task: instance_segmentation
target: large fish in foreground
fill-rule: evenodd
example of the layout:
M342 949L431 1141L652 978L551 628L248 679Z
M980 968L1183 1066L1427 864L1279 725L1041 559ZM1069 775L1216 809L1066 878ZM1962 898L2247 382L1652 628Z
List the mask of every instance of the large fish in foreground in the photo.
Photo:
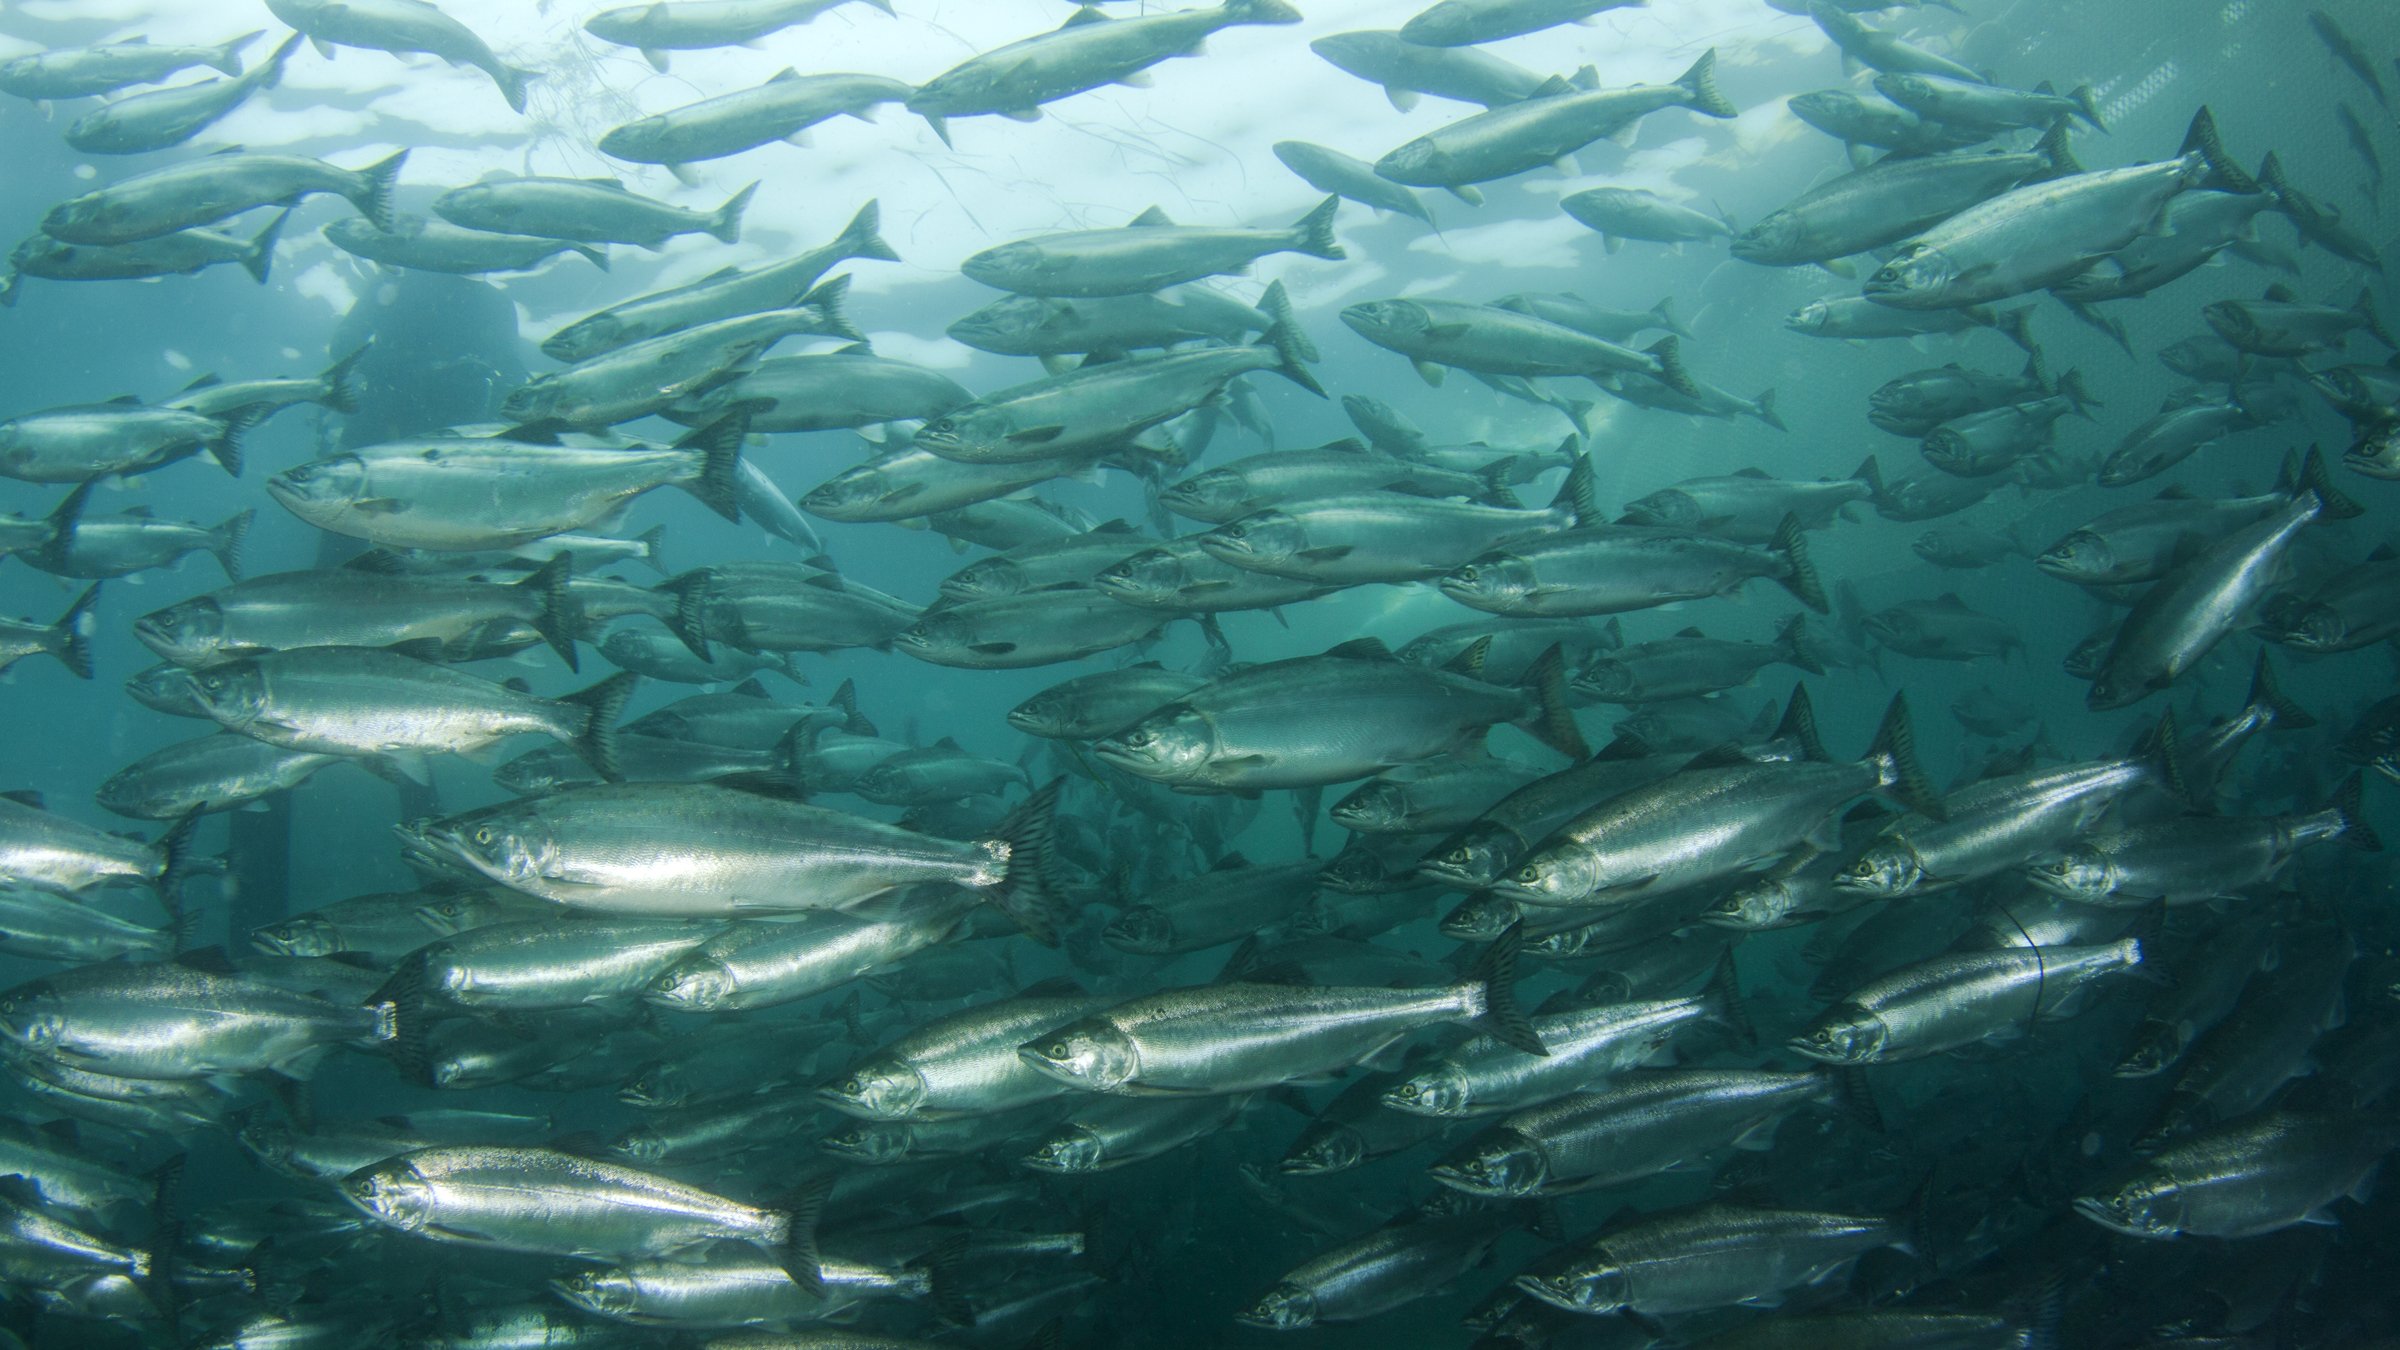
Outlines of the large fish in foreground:
M643 3L604 10L584 20L584 30L604 41L635 48L662 74L669 69L669 52L748 45L788 27L806 23L849 0L680 0L670 3ZM890 0L865 0L890 15Z
M398 55L421 53L433 55L452 65L473 67L489 75L514 112L525 112L528 84L539 72L512 67L501 61L476 34L426 0L267 0L274 17L307 35L323 56L332 57L337 46L379 50Z
M1180 226L1153 206L1122 228L1052 234L1001 245L972 254L960 267L968 278L1001 289L1028 296L1096 298L1144 294L1210 276L1245 272L1256 259L1284 251L1337 261L1347 256L1333 236L1333 221L1341 198L1330 196L1286 229Z
M262 205L294 205L307 196L322 193L341 195L379 228L390 229L394 222L392 192L408 150L403 149L360 170L344 169L312 158L231 150L171 164L120 181L61 203L44 216L41 229L53 238L72 244L119 245L139 242L214 223Z

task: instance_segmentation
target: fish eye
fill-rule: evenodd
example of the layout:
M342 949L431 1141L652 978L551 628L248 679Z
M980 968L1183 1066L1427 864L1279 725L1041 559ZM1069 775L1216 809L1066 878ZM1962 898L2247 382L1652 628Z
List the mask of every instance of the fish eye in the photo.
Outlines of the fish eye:
M494 832L488 825L478 827L473 834L473 840L476 844L487 846L493 842Z
M1053 1042L1045 1048L1044 1053L1048 1058L1059 1059L1064 1058L1070 1054L1070 1047L1067 1042L1060 1040Z
M1237 524L1224 527L1224 535L1230 538L1239 538L1246 537L1246 528Z
M1478 568L1472 563L1461 568L1457 574L1460 581L1473 583L1479 575Z
M1539 879L1539 872L1536 867L1528 865L1519 869L1515 878L1522 883L1530 883Z
M866 1082L862 1076L854 1076L845 1081L842 1087L844 1093L854 1095L863 1094L866 1089Z
M1152 735L1146 731L1136 731L1127 736L1126 743L1129 747L1140 748L1149 745L1153 739Z

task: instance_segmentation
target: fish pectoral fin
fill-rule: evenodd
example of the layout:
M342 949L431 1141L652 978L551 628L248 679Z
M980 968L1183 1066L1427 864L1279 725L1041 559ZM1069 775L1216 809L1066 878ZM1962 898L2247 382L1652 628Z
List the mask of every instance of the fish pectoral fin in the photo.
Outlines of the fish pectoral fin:
M448 1225L428 1223L423 1231L453 1241L477 1244L487 1244L492 1240L486 1235Z
M368 497L354 500L351 504L353 509L364 513L382 515L397 514L409 510L409 503L403 499L384 497Z
M1005 438L1013 443L1024 444L1047 443L1057 440L1064 432L1063 426L1055 425L1044 425L1013 430Z
M1037 106L1033 107L1005 111L1001 115L1011 120L1023 123L1029 123L1041 120L1043 114L1041 109Z
M1354 551L1354 545L1330 545L1300 550L1295 556L1313 562L1326 562L1338 560L1347 556Z
M1412 362L1416 371L1428 386L1438 387L1442 384L1446 374L1445 368L1431 362L1419 359Z
M998 641L982 643L971 644L967 650L984 655L1004 655L1014 652L1019 644L1013 642Z

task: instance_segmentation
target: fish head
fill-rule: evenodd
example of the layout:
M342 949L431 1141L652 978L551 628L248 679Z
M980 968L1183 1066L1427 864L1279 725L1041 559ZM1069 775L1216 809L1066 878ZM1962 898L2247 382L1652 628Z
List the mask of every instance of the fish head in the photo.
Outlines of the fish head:
M2300 650L2320 652L2340 651L2348 640L2347 624L2340 609L2324 603L2303 603L2289 607L2273 617L2278 620L2275 640Z
M918 1070L903 1064L859 1067L833 1083L817 1088L816 1097L837 1109L871 1119L898 1120L912 1116L927 1095L927 1085Z
M593 781L590 772L566 761L572 752L554 753L546 748L533 751L506 762L494 769L492 776L496 786L519 796L530 797L554 792L565 787Z
M1964 475L1977 467L1973 447L1960 433L1949 427L1939 427L1925 436L1921 443L1921 452L1929 463L1946 472Z
M1873 81L1874 88L1891 102L1912 109L1923 107L1934 97L1934 85L1922 75L1906 72L1878 74Z
M2257 336L2257 325L2248 307L2236 301L2219 301L2202 307L2201 314L2212 330L2236 347L2243 347Z
M1287 1281L1279 1283L1262 1295L1247 1308L1235 1314L1235 1320L1246 1325L1278 1330L1295 1330L1314 1325L1318 1315L1314 1293L1301 1285Z
M571 1305L601 1316L627 1320L636 1313L640 1304L639 1292L632 1278L620 1269L603 1268L578 1271L549 1280L549 1287L559 1297Z
M95 191L58 204L45 215L41 224L44 233L61 238L80 233L111 232L128 222L134 202L122 194Z
M575 361L613 349L631 339L620 316L601 311L564 328L541 345L545 353L562 360Z
M365 464L355 456L339 456L300 463L271 476L266 485L270 495L292 512L311 522L334 518L365 496L367 475Z
M1418 863L1420 875L1453 882L1469 890L1479 889L1498 877L1523 844L1515 832L1498 825L1484 824L1468 826ZM1500 901L1514 919L1514 902ZM1474 901L1467 902L1452 918L1459 918ZM1504 928L1510 919L1503 919L1500 926ZM1488 936L1497 937L1497 927Z
M1189 570L1182 558L1169 549L1155 548L1145 550L1115 562L1097 574L1093 582L1098 588L1120 597L1161 598L1172 596L1189 583Z
M1790 879L1770 877L1740 885L1727 892L1702 917L1704 922L1720 927L1749 930L1774 927L1798 907L1799 889Z
M1392 866L1378 851L1355 839L1321 868L1315 880L1323 889L1343 894L1370 895L1389 893L1406 883L1407 873Z
M240 661L185 673L193 700L213 719L229 729L240 730L253 724L265 713L268 698L264 673L254 661Z
M1463 603L1484 607L1518 601L1538 588L1535 565L1523 557L1503 552L1494 552L1462 565L1438 580L1438 588L1446 595Z
M241 1113L233 1132L237 1143L262 1164L285 1175L304 1176L293 1165L294 1134L290 1127L256 1110Z
M1063 692L1054 689L1042 691L1028 698L1007 713L1004 717L1012 727L1031 735L1050 737L1060 736L1064 730L1077 725L1073 700Z
M1204 714L1180 703L1154 713L1121 734L1093 743L1092 753L1103 762L1156 781L1172 782L1189 780L1200 776L1210 759L1214 738Z
M2145 672L2134 671L2109 661L2104 657L2087 693L2087 706L2096 711L2108 711L2130 706L2148 697L2160 688Z
M1057 1173L1086 1173L1098 1170L1105 1159L1105 1147L1099 1136L1081 1126L1069 1126L1044 1141L1022 1159L1023 1165L1038 1171Z
M1426 330L1432 326L1431 316L1422 305L1412 301L1395 299L1364 302L1347 307L1339 313L1341 322L1367 340L1394 350L1403 350L1422 343Z
M1815 300L1802 305L1786 317L1784 324L1788 332L1813 333L1821 330L1831 321L1832 309L1824 300ZM1760 222L1736 237L1731 247L1736 257L1744 257L1745 251L1757 253L1773 246L1771 242L1763 239L1749 243L1771 222L1771 218Z
M482 891L460 891L452 894L438 896L417 907L413 912L415 918L437 936L449 936L496 921L499 907Z
M1223 520L1237 513L1250 496L1246 477L1236 470L1217 469L1192 476L1171 485L1159 493L1159 503L1171 511L1197 519Z
M1589 897L1608 883L1592 850L1576 847L1544 849L1523 860L1495 889L1538 903L1570 905Z
M1392 1087L1381 1096L1382 1103L1391 1108L1423 1116L1454 1117L1465 1114L1472 1104L1472 1090L1464 1072L1456 1065L1442 1064L1417 1073Z
M404 1232L422 1232L434 1219L437 1206L431 1185L405 1155L363 1168L344 1177L336 1186L343 1199L377 1222Z
M864 1122L819 1140L819 1147L827 1152L851 1158L870 1165L884 1165L902 1162L913 1149L913 1133L907 1125L894 1122Z
M1385 154L1373 166L1376 174L1393 182L1421 186L1441 186L1454 179L1452 157L1440 145L1429 138L1421 138L1406 143Z
M566 404L566 392L558 382L547 377L538 377L510 391L502 403L501 414L505 419L518 423L530 423L551 420Z
M1353 832L1379 833L1400 831L1409 817L1409 794L1406 785L1395 781L1377 780L1368 783L1344 797L1330 808L1329 817L1333 823Z
M933 609L925 612L908 628L895 637L895 645L912 653L962 651L979 640L974 626L969 619L945 609Z
M0 1034L27 1050L46 1051L60 1043L66 1033L67 1017L65 1004L54 986L46 980L38 980L18 987L0 996Z
M1005 290L1016 290L1026 286L1046 286L1064 278L1075 267L1075 260L1067 254L1054 252L1033 241L1019 241L993 247L972 255L960 265L961 272L970 279Z
M2037 568L2050 575L2071 581L2098 580L2112 576L2117 568L2117 561L2106 537L2088 530L2077 530L2064 537L2034 560Z
M2382 423L2364 432L2345 454L2343 461L2345 467L2364 476L2380 480L2400 480L2400 421Z
M1515 1278L1516 1287L1541 1301L1570 1312L1588 1315L1604 1315L1628 1306L1631 1293L1626 1271L1601 1252L1575 1251L1547 1260Z
M1701 506L1688 492L1678 489L1664 489L1626 504L1622 518L1624 522L1637 525L1692 529L1699 526L1704 517Z
M2135 1178L2107 1194L2076 1198L2072 1205L2077 1213L2119 1233L2146 1238L2170 1238L2180 1234L2184 1204L2179 1184L2164 1175L2146 1175Z
M1904 247L1872 274L1862 287L1862 293L1870 298L1939 294L1951 287L1958 278L1958 270L1947 254L1936 248L1913 244Z
M687 958L656 976L644 992L646 1001L685 1011L710 1011L723 1007L740 988L732 971L723 963L707 957L695 956Z
M2077 643L2062 660L2062 669L2070 676L2088 681L2096 678L2119 631L2111 625Z
M1768 214L1733 236L1728 245L1731 255L1744 261L1771 262L1789 258L1805 252L1805 242L1797 218L1781 211ZM1814 332L1823 327L1831 316L1831 309L1823 300L1807 303L1786 319L1786 328L1798 332Z
M1912 892L1926 880L1925 868L1915 850L1905 840L1891 839L1874 844L1835 876L1833 883L1836 888L1849 892L1880 896L1898 896Z
M1356 1167L1368 1159L1365 1139L1353 1128L1345 1125L1315 1126L1301 1136L1278 1164L1279 1172L1289 1175L1321 1175L1344 1171Z
M1854 126L1859 105L1858 95L1846 90L1820 90L1792 96L1787 100L1787 108L1800 120L1822 131L1839 136L1839 128Z
M621 1135L610 1147L610 1151L619 1157L636 1163L657 1164L666 1161L669 1151L667 1140L655 1129L648 1126L638 1126Z
M2024 873L2030 882L2044 891L2070 899L2096 901L2110 894L2118 883L2118 867L2109 856L2089 847L2075 847L2055 857L2028 865Z
M895 486L880 464L868 463L846 470L805 493L798 502L805 511L823 518L842 521L859 519L861 513L889 502L894 496Z
M1024 568L1009 558L991 557L976 561L945 579L939 586L941 595L960 600L1018 595L1025 589L1026 577Z
M398 827L404 837L438 857L451 858L503 884L531 883L552 875L560 856L557 841L523 802L507 802L443 820Z
M1483 891L1464 900L1440 921L1439 928L1443 935L1461 941L1488 942L1496 939L1522 917L1522 911L1513 900L1489 891Z
M2160 1028L2140 1038L2132 1049L2112 1070L2112 1076L2119 1078L2146 1078L2164 1073L2181 1053L2182 1038L2170 1028Z
M999 354L1018 355L1041 355L1053 344L1047 340L1071 330L1077 314L1071 301L1031 296L1010 296L985 306L950 324L946 334L966 346Z
M1573 688L1578 695L1602 701L1617 701L1633 695L1636 687L1633 672L1624 662L1603 658L1594 661L1575 679Z
M198 665L224 648L224 616L221 605L214 597L200 596L145 615L133 622L134 636L160 656L179 665Z
M1858 1064L1870 1062L1880 1055L1889 1037L1889 1027L1879 1016L1855 1004L1845 1003L1829 1009L1804 1030L1790 1039L1787 1045L1794 1053L1822 1062L1837 1064Z
M327 957L343 949L341 935L333 926L318 919L304 915L299 917L252 931L250 940L259 950L270 954L300 957Z
M1139 954L1163 954L1173 950L1177 935L1174 921L1164 910L1148 905L1137 905L1119 914L1106 925L1103 931L1103 939L1118 949Z
M1427 1169L1436 1182L1470 1194L1493 1196L1519 1196L1531 1194L1547 1180L1547 1163L1539 1150L1514 1131L1492 1130L1473 1139Z
M186 669L171 663L160 663L130 676L124 682L124 689L134 700L152 709L169 715L206 720L208 715L198 702Z
M1307 547L1305 527L1300 520L1283 510L1267 509L1230 521L1200 536L1199 545L1210 556L1239 567L1273 567L1287 564Z
M620 1087L617 1094L619 1100L633 1106L654 1109L670 1108L684 1104L691 1096L681 1067L672 1060L662 1060L643 1067Z
M1092 1018L1072 1023L1018 1047L1018 1056L1028 1065L1049 1076L1086 1091L1110 1091L1128 1082L1139 1068L1139 1050L1122 1030L1104 1020Z

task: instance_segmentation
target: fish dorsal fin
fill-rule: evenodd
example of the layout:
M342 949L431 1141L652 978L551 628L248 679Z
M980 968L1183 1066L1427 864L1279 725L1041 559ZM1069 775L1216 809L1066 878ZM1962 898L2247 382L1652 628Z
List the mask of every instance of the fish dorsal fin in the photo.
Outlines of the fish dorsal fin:
M1226 854L1218 859L1209 870L1219 872L1247 868L1253 865L1242 852L1237 851Z
M1688 626L1672 635L1679 638L1704 638L1706 634L1697 626Z
M770 77L768 83L791 81L800 78L796 69L787 66Z
M1037 982L1020 990L1020 997L1049 998L1085 996L1089 993L1083 984L1072 976L1055 976Z
M1741 478L1764 480L1772 477L1765 470L1755 467L1747 467L1735 471L1731 476Z
M1094 23L1108 22L1108 17L1096 8L1087 5L1079 8L1060 25L1060 31Z
M850 356L871 356L875 354L870 342L860 341L837 348L832 354Z
M1370 447L1358 438L1342 438L1319 447L1321 451L1346 454L1370 454L1374 453Z
M106 402L106 406L140 406L141 401L138 396L131 394L126 394L110 398Z
M1382 640L1374 638L1360 638L1344 642L1326 651L1324 656L1354 660L1395 660L1393 654Z
M1174 226L1174 221L1159 207L1154 204L1129 221L1129 227L1154 228ZM1093 13L1087 10L1082 12Z
M2263 293L2263 299L2269 302L2280 303L2297 303L2297 295L2286 285L2280 282L2270 284Z
M46 810L46 800L42 791L30 789L0 791L0 798L37 810Z
M771 695L757 677L749 677L736 686L729 692L741 696L760 699L770 699Z
M1734 742L1727 742L1698 753L1683 767L1687 770L1729 767L1749 762L1741 746Z
M621 180L612 176L584 178L578 181L588 185L620 192L629 191Z
M846 585L841 575L827 572L813 575L805 579L801 584L811 587L836 592L846 592Z
M221 377L213 373L205 373L191 381L179 392L188 393L198 390L212 387L222 383Z
M2392 544L2387 542L2379 545L2367 555L2366 561L2373 562L2380 562L2391 561L2400 557L2400 550L2396 550Z
M1948 609L1963 610L1968 608L1963 599L1953 592L1946 592L1938 596L1934 602L1937 606Z
M1487 634L1478 638L1441 667L1445 672L1462 675L1472 678L1480 678L1494 640L1493 635Z
M1086 533L1095 534L1110 534L1114 535L1139 533L1135 527L1122 518L1112 519L1094 527Z
M153 513L152 508L146 504L137 504L125 508L120 514L125 517L140 519L150 519Z
M1553 75L1547 78L1532 91L1528 98L1541 98L1576 92L1575 87L1566 77Z
M935 742L931 748L948 750L960 753L965 753L962 746L951 736L945 735Z
M2156 494L2156 500L2171 500L2180 501L2193 499L2193 493L2188 489L2180 485L2171 485Z

